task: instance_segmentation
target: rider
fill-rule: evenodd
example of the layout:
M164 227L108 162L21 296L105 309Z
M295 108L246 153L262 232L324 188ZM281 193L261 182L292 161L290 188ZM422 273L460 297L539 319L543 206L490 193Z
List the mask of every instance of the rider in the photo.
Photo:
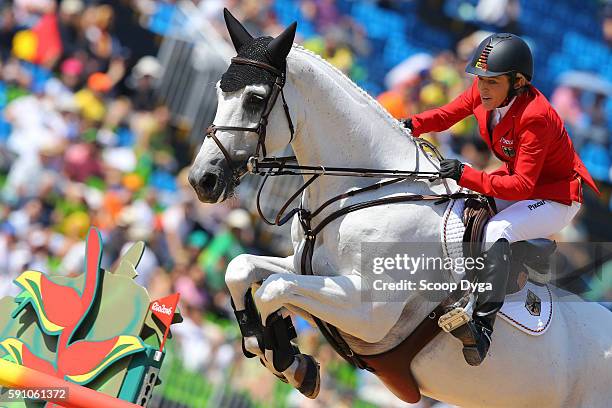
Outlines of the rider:
M582 202L582 183L599 192L587 170L576 153L562 121L548 101L530 82L533 76L533 57L528 45L518 36L508 33L492 34L481 42L465 71L476 76L472 86L447 105L415 115L403 121L415 137L431 131L442 132L472 113L476 117L481 137L504 164L492 173L477 170L454 159L440 162L440 176L456 180L459 185L495 198L499 212L487 223L484 240L485 260L483 270L475 269L478 281L492 284L492 291L478 293L471 321L451 332L462 341L464 357L470 365L479 365L484 359L490 346L494 320L503 303L509 271L509 243L548 236L559 231L569 224L578 211Z

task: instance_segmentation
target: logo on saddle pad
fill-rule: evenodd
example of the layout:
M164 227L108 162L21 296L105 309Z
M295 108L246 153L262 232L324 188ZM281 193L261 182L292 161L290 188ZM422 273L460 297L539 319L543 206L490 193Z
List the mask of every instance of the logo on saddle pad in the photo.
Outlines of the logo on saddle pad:
M529 291L528 289L527 296L525 303L525 307L530 314L536 316L540 316L541 312L541 299L534 293L530 290Z
M545 201L543 200L541 200L533 204L529 204L528 207L530 210L530 211L545 204Z

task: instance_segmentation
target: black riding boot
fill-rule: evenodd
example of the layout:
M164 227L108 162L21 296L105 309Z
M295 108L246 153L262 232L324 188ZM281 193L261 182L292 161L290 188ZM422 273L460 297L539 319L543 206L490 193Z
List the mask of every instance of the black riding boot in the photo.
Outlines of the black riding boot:
M464 345L463 350L464 357L467 363L474 366L480 365L484 359L490 346L493 327L497 312L501 309L505 296L508 277L510 270L510 245L506 239L500 239L487 251L483 253L484 265L482 269L474 268L479 283L490 283L492 288L483 292L475 292L476 300L471 321L450 332L456 337L460 339Z

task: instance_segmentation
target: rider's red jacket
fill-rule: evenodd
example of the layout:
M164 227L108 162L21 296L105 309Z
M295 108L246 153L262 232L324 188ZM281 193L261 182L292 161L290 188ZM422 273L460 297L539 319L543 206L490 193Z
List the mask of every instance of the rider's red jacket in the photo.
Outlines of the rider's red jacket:
M481 137L504 164L489 174L466 165L459 181L459 185L484 194L506 200L539 199L548 199L570 205L572 201L582 202L581 180L599 194L599 190L575 150L561 119L545 97L534 87L529 85L528 91L518 96L506 114L494 128L491 136L487 128L491 115L491 111L487 111L482 107L476 79L472 86L447 105L412 116L413 136L433 131L443 131L469 115L474 114L477 120Z

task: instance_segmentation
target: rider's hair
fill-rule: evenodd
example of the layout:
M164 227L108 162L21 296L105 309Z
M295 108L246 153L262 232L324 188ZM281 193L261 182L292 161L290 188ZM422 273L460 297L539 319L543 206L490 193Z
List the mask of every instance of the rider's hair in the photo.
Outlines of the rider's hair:
M505 106L516 96L522 95L523 93L528 92L529 88L530 82L522 73L513 71L505 75L509 78L509 82L510 86L509 88L507 97L505 99L498 107L502 107ZM520 79L524 79L525 85L515 89L515 85Z

